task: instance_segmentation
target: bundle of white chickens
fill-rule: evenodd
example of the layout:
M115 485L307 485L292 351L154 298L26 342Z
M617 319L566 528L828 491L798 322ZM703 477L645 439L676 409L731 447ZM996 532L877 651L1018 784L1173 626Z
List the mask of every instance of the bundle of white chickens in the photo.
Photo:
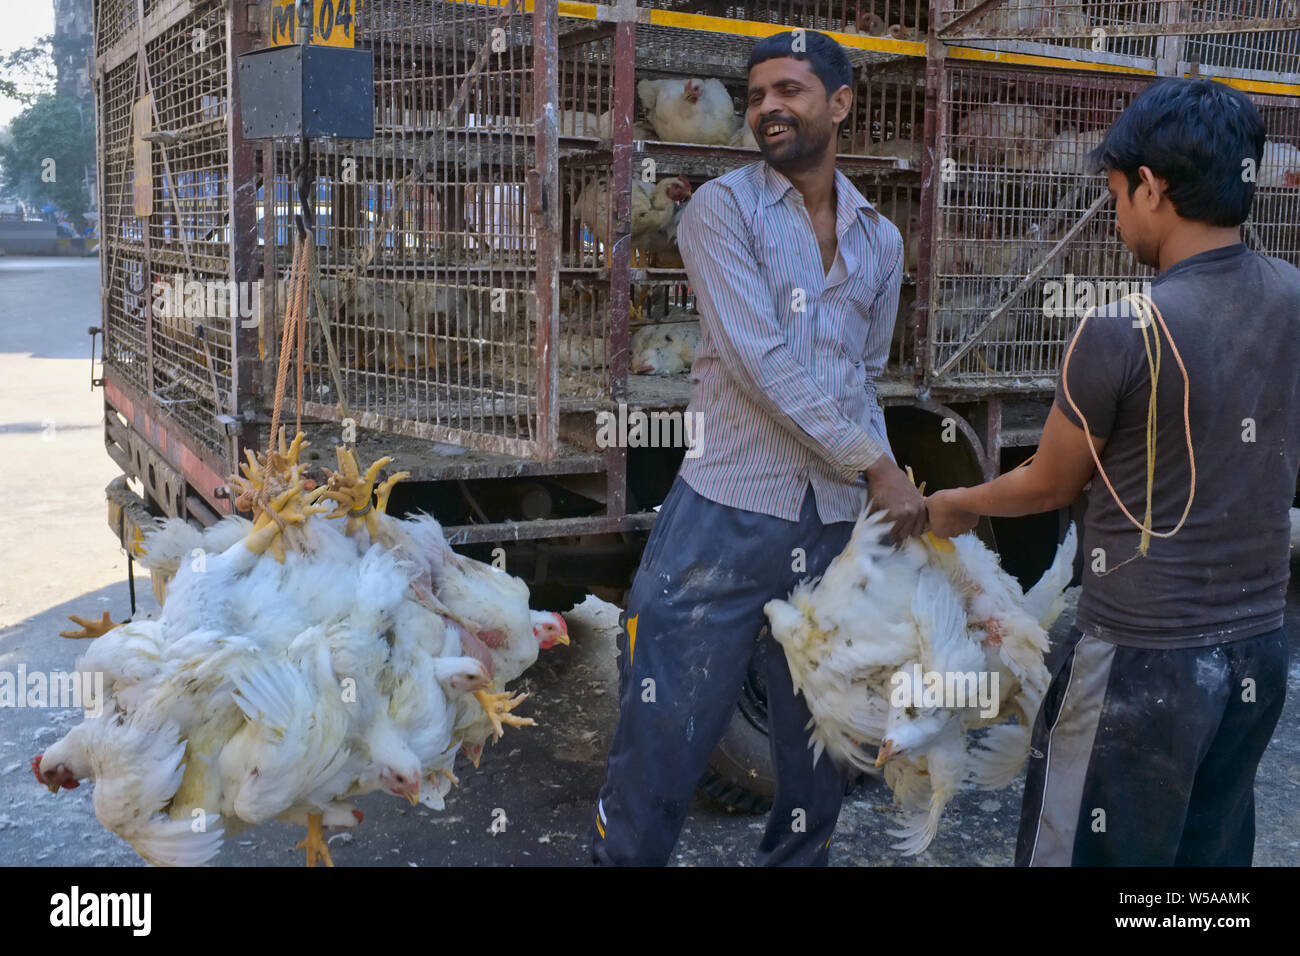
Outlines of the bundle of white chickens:
M885 780L908 815L894 846L908 856L922 853L935 837L944 808L963 787L998 789L1013 781L1027 757L1033 721L1050 679L1043 659L1048 643L1046 631L1064 607L1063 591L1072 575L1076 536L1072 525L1049 570L1027 594L999 565L996 556L971 532L948 542L928 534L895 548L884 537L891 522L883 511L860 516L848 545L820 578L799 583L787 601L773 600L765 606L774 638L784 647L796 692L803 693L812 715L810 744L816 761L826 752L842 766L868 771L883 765ZM981 702L980 689L994 693Z
M289 446L256 458L249 452L236 504L255 518L228 517L201 532L174 518L146 537L143 548L163 610L158 618L117 625L95 641L77 666L104 675L104 700L81 723L31 762L36 778L53 792L93 779L95 812L100 822L155 865L198 865L217 855L223 838L272 818L307 825L307 863L332 865L322 828L353 828L363 819L351 799L379 789L438 810L453 782L456 753L465 752L476 766L488 737L500 737L504 726L534 723L511 712L527 696L496 692L534 663L540 650L569 640L561 615L529 610L527 585L502 571L452 552L437 521L425 514L403 521L384 513L391 490L403 472L374 487L386 457L362 471L350 449L338 448L339 470L317 488L302 476L302 434Z

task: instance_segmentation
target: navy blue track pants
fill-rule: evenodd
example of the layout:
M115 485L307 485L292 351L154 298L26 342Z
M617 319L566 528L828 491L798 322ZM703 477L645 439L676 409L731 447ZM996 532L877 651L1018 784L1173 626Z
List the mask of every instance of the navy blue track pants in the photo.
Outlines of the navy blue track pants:
M667 863L708 760L734 714L758 636L766 623L762 605L774 598L785 598L801 578L821 574L850 538L853 522L821 523L809 488L797 522L724 506L702 497L678 476L664 502L648 540L620 624L619 690L620 714L592 829L592 859L601 864L660 865ZM811 718L803 697L795 695L782 648L765 632L770 746L777 777L776 797L756 861L766 865L824 865L846 785L844 773L824 754L815 767L805 728Z

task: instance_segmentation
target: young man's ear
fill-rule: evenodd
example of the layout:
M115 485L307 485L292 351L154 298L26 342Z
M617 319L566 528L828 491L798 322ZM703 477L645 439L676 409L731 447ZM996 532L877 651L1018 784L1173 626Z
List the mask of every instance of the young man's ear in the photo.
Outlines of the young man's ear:
M836 123L844 121L848 116L851 109L853 97L852 90L846 85L836 90L830 97L830 108L831 120Z
M1168 188L1168 181L1154 173L1150 167L1144 165L1139 168L1141 183L1146 189L1145 203L1148 209L1154 211L1162 198L1166 195ZM1134 200L1138 198L1135 192Z

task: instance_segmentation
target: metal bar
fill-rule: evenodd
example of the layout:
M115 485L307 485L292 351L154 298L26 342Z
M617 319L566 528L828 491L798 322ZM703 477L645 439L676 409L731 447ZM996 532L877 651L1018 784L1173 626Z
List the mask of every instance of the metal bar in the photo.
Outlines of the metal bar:
M1108 193L1103 193L1094 202L1044 257L1033 270L1020 281L998 307L992 311L971 330L968 337L953 353L943 365L934 372L934 377L940 377L977 344L984 331L1000 319L1040 276L1047 266L1100 210L1110 198Z
M235 80L238 56L253 49L256 38L249 29L248 16L237 16L238 3L232 3L226 13L227 129L230 240L228 273L238 290L257 281L258 228L256 179L258 148L243 138L238 84ZM244 413L253 410L259 329L239 319L237 309L232 309L230 337L230 413L243 422L240 433L229 436L230 470L235 471L244 447L248 447L252 437L252 416ZM271 230L273 222L268 210L264 219L266 230ZM266 250L274 250L274 237L267 236ZM273 271L268 280L274 290Z
M359 427L387 432L393 434L444 442L483 451L499 452L522 458L545 457L539 443L533 440L507 437L425 422L414 421L358 408L353 410L352 417ZM338 420L338 410L336 406L309 401L303 401L303 415L323 420Z
M947 111L940 109L940 90L947 88L946 47L939 41L931 37L927 42L923 134L920 237L918 244L917 289L914 307L916 319L913 352L914 377L918 382L925 380L933 359L930 343L930 316L933 285L933 240L940 188L936 173L941 161L938 144L947 140Z
M936 27L932 32L938 37L944 37L976 20L982 19L985 15L993 10L1004 6L1007 0L982 0L977 5L955 17L952 21ZM931 13L931 23L936 23L936 11L932 6Z
M558 451L559 406L558 399L559 288L558 273L560 254L560 194L558 160L558 0L543 0L534 8L533 111L535 123L536 186L534 220L536 233L537 383L537 443L544 459L550 460Z
M142 281L143 285L142 296L145 323L144 338L147 367L146 389L151 395L156 391L154 324L152 285L153 264L149 217L137 217L141 225L143 245ZM144 27L143 0L136 0L137 16L136 88L133 103L148 92L146 60L147 54ZM134 123L134 109L132 109L132 140L135 134Z
M1108 24L1103 26L1107 39L1148 36L1205 35L1287 31L1297 29L1297 20L1293 18L1270 18L1259 20L1225 20L1198 22L1189 21L1164 23L1126 24ZM1065 27L1050 33L1035 30L988 32L957 32L957 28L951 24L938 30L945 40L970 39L1031 39L1037 36L1062 37L1091 37L1091 26L1086 33L1080 28Z
M988 399L985 408L986 419L985 472L985 480L993 480L1000 472L1002 439L1003 403L1000 397L994 396Z
M657 512L644 512L619 517L599 516L580 518L541 519L532 521L446 527L442 530L451 546L479 543L487 543L594 534L620 533L634 531L649 530L657 517Z
M630 203L633 152L632 135L636 80L634 74L636 49L635 21L623 18L616 24L614 40L612 127L612 160L610 172L614 202L614 218L611 231L612 249L607 250L609 273L609 322L607 355L610 396L617 402L627 398L629 357L628 351L631 280ZM632 4L620 0L619 7L626 8Z

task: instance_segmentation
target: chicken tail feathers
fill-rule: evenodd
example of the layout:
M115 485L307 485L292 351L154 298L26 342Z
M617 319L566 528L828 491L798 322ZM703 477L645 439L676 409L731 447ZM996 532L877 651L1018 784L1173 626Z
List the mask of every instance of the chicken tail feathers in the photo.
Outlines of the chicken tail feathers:
M199 816L189 819L169 819L161 816L131 836L131 845L142 858L156 866L198 866L207 862L219 853L224 832L220 817L215 814L201 814L202 824Z
M907 856L915 856L925 851L936 836L940 819L948 799L940 793L933 793L931 797L929 809L922 813L910 815L900 829L887 831L890 836L901 838L892 847Z
M1030 742L1030 729L1029 724L1000 724L989 728L977 746L970 747L972 762L971 782L983 789L995 790L1009 785L1019 773L1027 756Z
M1074 561L1077 548L1077 529L1075 524L1071 523L1064 540L1059 546L1051 566L1025 595L1023 606L1025 611L1045 629L1049 629L1064 608L1062 593L1073 577Z

